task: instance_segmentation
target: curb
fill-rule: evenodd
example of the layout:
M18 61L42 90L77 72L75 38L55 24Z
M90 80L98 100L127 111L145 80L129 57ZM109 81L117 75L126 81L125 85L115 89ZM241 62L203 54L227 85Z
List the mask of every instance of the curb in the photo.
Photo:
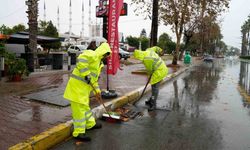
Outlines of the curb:
M43 150L48 149L58 144L67 138L71 136L71 129L73 121L71 119L69 122L63 123L51 128L46 131L34 136L23 142L17 144L9 148L9 150ZM122 106L128 103L133 103L137 101L139 96L141 95L144 88L144 86L143 86L118 98L111 101L105 103L105 107L109 107L113 110ZM161 84L163 84L171 80L187 70L193 66L189 67L185 67L172 74L170 74L163 80ZM100 106L93 108L92 111L95 118L101 118L102 114L106 111L105 110L101 104ZM146 90L145 89L145 93L149 92L152 89L148 86Z
M9 148L9 150L44 150L52 147L61 142L65 139L71 135L70 129L72 125L72 121L68 121L68 122L60 124L42 133L32 137L29 139L21 143L19 143Z

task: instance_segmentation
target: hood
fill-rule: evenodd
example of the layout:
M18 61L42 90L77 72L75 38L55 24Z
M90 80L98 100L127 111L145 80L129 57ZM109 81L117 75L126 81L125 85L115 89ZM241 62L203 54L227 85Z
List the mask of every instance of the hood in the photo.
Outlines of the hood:
M148 50L152 50L158 54L162 53L162 49L160 47L156 46L146 49Z
M140 50L135 50L134 53L134 57L137 59L142 61L144 58L144 52Z
M159 54L162 53L162 49L160 47L156 46L155 47L155 52Z
M111 51L110 47L108 43L102 43L95 51L99 57L103 58L104 55L109 52L111 56L112 51L111 53Z

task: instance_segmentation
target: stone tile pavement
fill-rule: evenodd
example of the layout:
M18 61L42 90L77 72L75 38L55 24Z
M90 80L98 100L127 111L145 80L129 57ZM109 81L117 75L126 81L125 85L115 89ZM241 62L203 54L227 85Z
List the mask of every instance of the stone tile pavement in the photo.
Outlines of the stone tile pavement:
M3 150L27 139L46 130L47 129L64 122L71 120L71 112L70 107L60 107L46 103L43 103L25 98L24 95L32 93L39 91L45 91L49 89L57 89L54 91L59 91L58 89L64 89L67 83L70 73L70 72L65 70L64 66L64 70L54 71L49 71L37 72L33 73L27 78L20 82L6 82L6 80L0 81L0 149ZM131 72L140 69L144 69L143 65L138 63L138 61L129 59L131 65L122 65L122 69L114 76L110 76L110 88L116 90L119 96L123 95L145 85L147 78L145 75L139 75L131 74ZM104 68L99 81L101 89L106 89L106 69ZM99 105L96 101L92 100L91 103L91 108L95 107ZM174 71L170 68L170 73ZM167 64L171 63L170 60ZM103 101L109 101L108 99Z

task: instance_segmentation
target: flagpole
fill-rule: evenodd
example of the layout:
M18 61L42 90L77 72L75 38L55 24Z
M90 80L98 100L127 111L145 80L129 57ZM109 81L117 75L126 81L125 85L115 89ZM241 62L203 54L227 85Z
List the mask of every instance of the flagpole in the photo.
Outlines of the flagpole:
M109 80L108 67L108 63L107 65L107 91L109 91Z
M117 97L117 93L115 93L115 90L111 90L109 86L110 82L109 79L109 73L114 75L118 72L117 71L120 66L119 55L118 56L119 48L119 44L118 25L119 17L121 13L121 11L123 7L123 0L99 0L99 6L97 7L96 16L98 17L102 17L103 19L103 36L108 42L110 46L112 53L112 54L111 58L107 59L106 63L107 67L106 73L108 74L106 75L107 81L107 90L104 92L102 92L102 97L107 98L112 98ZM127 15L127 5L124 5L123 15ZM107 19L109 18L116 18L114 19ZM109 2L108 4L106 3Z

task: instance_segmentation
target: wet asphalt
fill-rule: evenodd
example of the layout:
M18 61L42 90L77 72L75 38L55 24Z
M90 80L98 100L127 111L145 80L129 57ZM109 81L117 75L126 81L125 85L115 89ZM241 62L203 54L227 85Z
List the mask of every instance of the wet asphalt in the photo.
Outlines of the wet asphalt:
M243 89L246 93L250 92L249 86L250 82L249 69L250 71L250 62L242 62L238 60L224 59L218 59L211 63L204 63L189 70L170 82L165 84L161 87L159 97L157 101L157 110L152 112L148 112L147 108L144 104L145 100L149 98L150 94L146 95L132 107L134 109L142 111L143 115L129 121L118 124L101 121L103 124L103 128L98 130L89 131L88 135L92 138L92 142L83 142L77 141L71 138L55 147L54 150L74 149L127 150L167 150L250 150L250 102L239 89Z

